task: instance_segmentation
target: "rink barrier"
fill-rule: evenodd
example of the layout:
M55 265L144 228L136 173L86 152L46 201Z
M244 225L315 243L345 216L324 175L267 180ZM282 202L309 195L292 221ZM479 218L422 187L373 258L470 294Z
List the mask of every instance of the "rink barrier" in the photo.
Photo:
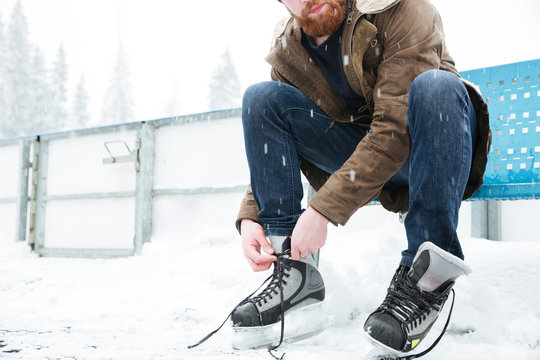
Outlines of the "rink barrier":
M155 148L155 132L159 128L228 119L240 117L240 108L189 115L164 118L153 120L60 132L4 139L0 139L0 155L5 148L18 148L18 192L13 191L7 196L0 194L0 204L16 205L16 241L26 241L36 253L42 256L83 257L111 257L128 256L141 253L143 245L151 239L152 227L153 199L158 196L179 195L220 194L245 191L245 185L239 185L215 187L187 188L153 189L154 154ZM132 199L134 203L134 216L133 243L127 248L67 248L46 246L45 239L47 204L68 201L112 200L113 199ZM49 194L50 146L56 142L75 138L81 140L96 135L107 135L112 140L102 143L109 156L102 159L103 166L113 166L128 162L133 163L135 179L135 188L129 191L116 191ZM129 155L115 156L106 144L117 142L126 144L126 140L117 140L123 132L135 132L134 149L128 149Z

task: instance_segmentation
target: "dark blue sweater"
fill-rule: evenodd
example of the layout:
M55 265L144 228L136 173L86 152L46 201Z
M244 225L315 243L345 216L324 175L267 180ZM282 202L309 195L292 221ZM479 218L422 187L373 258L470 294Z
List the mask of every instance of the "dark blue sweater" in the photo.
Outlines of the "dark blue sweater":
M329 83L336 93L348 104L359 109L366 104L365 99L351 88L348 82L344 71L341 50L341 41L344 25L344 21L338 30L331 34L325 42L317 46L312 38L308 36L302 31L302 44L307 51L318 66Z

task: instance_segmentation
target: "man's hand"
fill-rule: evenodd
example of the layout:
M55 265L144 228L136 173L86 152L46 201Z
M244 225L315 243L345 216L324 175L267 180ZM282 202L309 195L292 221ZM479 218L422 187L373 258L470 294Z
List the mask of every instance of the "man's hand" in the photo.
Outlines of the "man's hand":
M291 246L291 255L294 260L299 260L301 257L306 258L309 254L313 254L325 244L327 236L327 226L329 222L325 217L309 206L308 209L300 216L292 233Z
M253 271L261 271L269 269L273 262L277 260L276 256L272 255L274 251L267 239L263 228L260 224L249 219L243 219L241 223L241 233L243 252L249 264ZM270 255L261 254L261 248L268 254Z

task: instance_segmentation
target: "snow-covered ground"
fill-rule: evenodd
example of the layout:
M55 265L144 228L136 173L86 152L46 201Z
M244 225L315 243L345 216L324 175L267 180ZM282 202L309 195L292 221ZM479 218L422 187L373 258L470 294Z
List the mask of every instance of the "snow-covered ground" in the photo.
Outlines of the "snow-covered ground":
M271 359L265 350L234 351L231 347L232 330L227 326L200 347L190 350L185 347L197 341L220 324L238 301L256 288L269 273L252 273L241 254L239 238L232 227L209 230L211 224L206 224L199 236L169 237L163 232L144 248L142 256L117 259L74 259L38 258L23 245L0 240L0 358L4 359ZM457 282L454 312L448 333L426 359L540 359L540 242L493 242L481 239L462 238L462 244L473 273ZM359 210L348 227L330 230L328 242L321 252L321 267L327 290L325 305L328 321L326 330L310 339L282 346L278 353L286 352L286 359L368 359L372 348L362 334L362 325L368 315L382 300L405 243L404 229L395 218L384 216L380 207ZM440 331L445 311L431 334ZM432 341L430 337L423 343L424 347Z
M191 350L186 348L217 327L239 301L258 287L269 273L252 273L241 254L240 239L232 225L243 193L158 196L154 200L152 242L145 245L141 256L116 259L79 259L39 258L22 244L15 244L15 203L0 203L0 359L271 359L265 350L235 351L231 348L232 330L227 326L201 346ZM502 214L505 243L469 238L471 226L470 203L463 204L459 231L467 260L473 270L471 276L459 280L456 286L456 304L447 335L425 359L459 359L540 359L540 238L537 217L540 203L536 201L504 202ZM345 228L330 228L329 238L321 256L321 271L325 279L327 294L325 304L328 326L324 332L310 339L281 346L289 359L369 359L372 348L363 335L362 326L366 318L380 303L406 244L404 230L396 215L385 212L379 205L360 209ZM162 127L157 133L154 179L155 189L242 184L248 179L239 119L184 125L181 129ZM131 146L133 135L116 133L75 139L58 139L49 150L48 195L109 191L132 191L134 186L133 164L103 165L104 141L123 139ZM132 204L116 205L118 200L108 200L107 205L96 208L94 203L49 200L47 204L44 245L66 247L130 247L133 236ZM17 148L4 148L0 156L0 198L17 196ZM436 335L442 326L444 312L431 334ZM425 348L433 340L433 336L422 343Z

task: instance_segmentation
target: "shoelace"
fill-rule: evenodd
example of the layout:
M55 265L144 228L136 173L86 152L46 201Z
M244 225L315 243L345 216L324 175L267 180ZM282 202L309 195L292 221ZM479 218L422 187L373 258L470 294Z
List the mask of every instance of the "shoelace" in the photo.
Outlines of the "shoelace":
M198 342L196 344L190 345L186 348L191 349L197 347L206 341L220 330L238 307L248 302L258 302L262 301L267 302L266 298L268 297L272 298L273 293L277 294L277 288L279 288L280 299L281 323L281 330L279 343L275 346L268 349L269 354L274 358L278 360L283 360L285 353L279 358L271 352L275 350L282 344L284 336L284 316L283 277L289 274L285 274L285 270L290 270L290 265L286 264L286 256L290 256L290 250L286 250L285 252L276 255L277 259L274 263L274 269L273 274L266 278L260 286L253 292L236 305L223 322L218 328L211 332ZM252 298L250 298L265 285L269 281L270 281L269 285L258 295Z
M267 303L268 299L273 299L273 294L278 295L282 289L282 285L287 285L287 281L282 278L290 277L290 274L284 271L291 271L291 266L287 262L282 254L274 265L274 270L271 279L272 279L268 285L261 293L256 296L247 300L249 301L247 302L256 303L260 305L263 303Z
M401 320L408 326L415 327L425 320L425 316L433 309L439 311L442 305L448 297L448 293L436 294L422 291L407 277L396 276L394 287L389 289L388 294L381 307L388 311Z
M408 277L396 276L393 288L388 289L388 294L381 307L401 319L405 318L404 322L409 326L415 326L425 319L425 311L429 311L433 308L438 312L448 297L449 292L439 295L421 291ZM452 296L452 301L448 317L441 333L431 346L420 353L397 357L380 357L376 360L412 360L423 356L430 352L439 342L445 333L450 321L455 299L455 291L451 288Z

